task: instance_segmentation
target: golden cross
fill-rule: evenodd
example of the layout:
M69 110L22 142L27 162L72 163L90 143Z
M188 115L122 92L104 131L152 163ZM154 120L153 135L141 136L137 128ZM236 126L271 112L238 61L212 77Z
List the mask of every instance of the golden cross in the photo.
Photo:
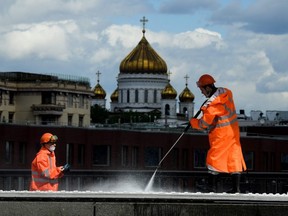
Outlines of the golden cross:
M99 79L101 72L100 74L99 69L96 73L97 77L97 83L99 83Z
M186 87L188 84L188 79L189 77L186 73L186 76L184 77L186 80Z
M147 21L148 23L148 19L145 18L145 16L143 16L143 19L140 19L140 23L141 21L143 25L143 30L145 33L145 25Z
M170 75L173 73L169 70L167 74L168 74L168 79L170 82Z

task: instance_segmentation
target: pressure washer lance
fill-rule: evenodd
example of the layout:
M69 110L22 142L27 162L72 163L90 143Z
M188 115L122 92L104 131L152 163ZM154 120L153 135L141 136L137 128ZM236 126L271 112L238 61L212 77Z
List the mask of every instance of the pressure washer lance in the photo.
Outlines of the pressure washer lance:
M160 161L156 168L156 169L153 174L148 184L145 189L145 191L149 191L151 189L154 178L156 173L159 168L160 168L161 164L166 157L178 142L181 139L185 132L187 132L191 126L190 122L188 122L188 124L182 133L176 141L164 156ZM201 106L197 113L195 114L193 118L197 118L201 112L201 107L210 99L206 99L208 100L205 100L203 104Z
M69 163L70 159L69 161L70 157L69 159L70 154L69 156L70 149L68 148L70 148L70 144L67 143L66 146L66 163L63 167L63 172L65 173L69 172L71 167Z

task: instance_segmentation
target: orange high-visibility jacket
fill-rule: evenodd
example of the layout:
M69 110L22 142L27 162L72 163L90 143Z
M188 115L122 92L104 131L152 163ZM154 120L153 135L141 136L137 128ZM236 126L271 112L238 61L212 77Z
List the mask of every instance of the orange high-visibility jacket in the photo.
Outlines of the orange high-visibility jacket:
M31 191L37 190L46 191L50 190L53 191L57 191L58 189L58 179L62 177L63 173L61 172L60 167L56 167L56 160L55 153L50 151L44 147L42 147L37 154L35 158L32 162L31 170L32 174L32 176L30 188Z
M192 118L190 121L191 127L197 129L202 130L207 129L209 133L209 138L210 148L208 151L206 160L207 166L211 166L219 172L232 173L237 172L241 172L246 170L246 165L243 157L242 150L240 142L240 134L236 111L234 103L233 98L232 92L228 89L224 88L218 88L211 98L201 108L203 114L200 119Z

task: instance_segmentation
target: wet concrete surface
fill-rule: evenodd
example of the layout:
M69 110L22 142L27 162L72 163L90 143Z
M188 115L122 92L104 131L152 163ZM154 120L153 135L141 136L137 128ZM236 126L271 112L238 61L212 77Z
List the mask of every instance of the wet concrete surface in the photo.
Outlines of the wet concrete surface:
M167 193L163 192L152 193L140 192L131 193L127 192L114 192L72 191L46 192L12 191L0 191L0 215L27 215L31 216L60 215L66 215L119 216L197 216L201 215L206 216L227 216L231 215L236 216L240 215L251 216L286 215L288 211L288 194L229 194L223 193L219 194L215 193L175 193L171 192Z

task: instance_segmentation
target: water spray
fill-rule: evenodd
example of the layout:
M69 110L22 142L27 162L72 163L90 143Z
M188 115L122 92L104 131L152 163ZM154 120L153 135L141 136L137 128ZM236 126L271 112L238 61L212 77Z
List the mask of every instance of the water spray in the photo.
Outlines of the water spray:
M190 123L188 123L188 125L182 133L173 145L169 150L164 156L159 163L150 180L148 184L145 189L145 191L149 191L151 190L155 175L156 175L156 173L160 166L162 162L174 147L178 142L184 134L186 132L186 128L187 128L187 131L190 127Z
M166 157L178 142L181 139L185 132L187 132L190 127L191 127L190 122L188 122L188 124L184 130L172 146L160 161L156 168L156 169L153 174L147 185L145 189L145 193L146 191L150 191L152 187L153 183L156 173L160 167L161 165L161 164ZM201 108L208 100L209 99L205 100L203 104L202 104L200 108L193 118L197 118L201 112Z

